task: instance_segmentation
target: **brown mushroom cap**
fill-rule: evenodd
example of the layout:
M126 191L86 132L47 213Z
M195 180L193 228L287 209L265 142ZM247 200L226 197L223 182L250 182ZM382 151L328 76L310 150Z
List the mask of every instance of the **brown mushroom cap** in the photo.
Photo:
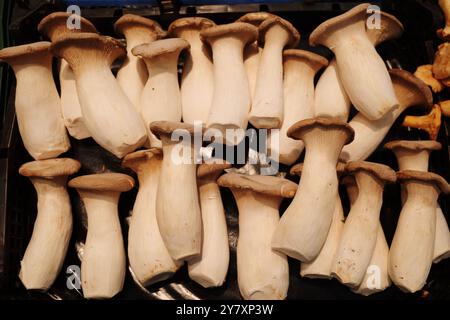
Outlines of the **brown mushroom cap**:
M431 108L433 103L433 99L432 92L425 83L416 77L412 74L404 70L398 69L388 70L393 83L396 95L400 103L400 105L409 107L414 106L421 107L427 109L427 110Z
M370 29L366 29L369 39L375 46L383 42L394 39L399 38L404 31L403 24L394 16L390 14L381 11L381 28Z
M296 28L288 21L279 17L273 17L263 21L259 26L258 30L259 32L259 42L264 43L266 33L272 26L277 25L281 26L285 30L290 34L289 40L286 46L293 48L297 46L300 40L300 34Z
M349 143L353 140L354 136L354 131L352 127L347 123L335 118L316 117L316 118L307 119L299 121L295 123L289 128L287 132L287 136L293 139L300 140L302 135L308 130L318 127L325 129L341 129L346 135L345 145Z
M218 177L223 171L223 170L231 168L231 164L222 160L222 162L212 163L204 163L199 165L197 169L197 178L201 180L202 179L210 178L211 179L216 180Z
M80 169L81 165L79 161L69 158L54 158L56 159L39 160L26 163L22 165L19 169L19 174L28 177L35 177L50 178L62 176L67 176L71 175L75 173Z
M140 27L148 29L148 31L152 32L156 34L156 38L158 39L162 38L166 36L166 32L162 28L159 23L155 21L138 15L130 14L125 14L117 20L114 24L114 29L116 33L123 35L126 28Z
M442 147L441 143L431 140L416 141L400 140L396 140L386 143L383 148L394 151L399 150L422 151L425 150L435 151L433 150L440 150Z
M294 197L297 190L298 184L283 178L271 176L251 175L246 175L234 173L228 173L221 176L217 181L220 186L232 189L243 190L243 191L248 190L267 195L279 197L290 198Z
M346 166L346 171L351 174L353 174L362 171L366 172L374 176L380 180L387 183L394 183L396 180L396 174L394 170L387 166L382 164L370 162L362 161L351 161Z
M216 25L212 20L202 17L187 17L185 18L181 18L174 21L170 24L168 30L169 34L173 35L178 36L178 32L183 29L191 29L202 30Z
M284 62L291 60L307 61L316 72L322 68L327 66L329 62L327 59L322 56L309 51L298 49L288 49L283 51L283 54Z
M446 194L450 193L450 186L446 180L439 175L429 172L418 171L410 170L405 170L397 172L397 179L402 182L405 181L414 181L427 183L432 184L439 188L441 192Z
M122 162L122 166L133 170L140 164L147 161L153 157L157 157L162 158L162 150L159 148L151 148L151 149L135 151L135 152L128 154L123 158Z
M0 61L4 61L7 62L13 59L19 58L32 55L39 53L50 53L49 50L52 42L43 41L22 45L16 46L4 48L5 49L0 50Z
M290 170L290 174L293 175L301 176L301 175L303 168L303 163L301 163L294 165ZM336 169L338 176L339 176L345 173L345 163L341 162L338 162Z
M81 176L75 178L69 181L68 186L74 188L81 190L100 191L107 191L124 192L128 191L133 188L135 183L133 178L127 175L118 173L101 173L99 174L93 174Z
M436 79L441 80L450 77L450 43L447 42L440 45L439 44L438 51L435 53L435 57L432 69L433 74Z
M77 32L98 33L95 27L90 21L83 17L79 16L78 17L80 20L80 29L75 28L70 30L67 26L67 20L74 14L66 12L55 12L48 15L42 19L38 25L38 31L48 37L52 41L54 41L61 36L67 33Z
M118 58L126 55L126 46L118 40L108 36L103 36L93 33L69 33L64 35L63 35L51 44L51 51L56 56L68 60L67 57L63 57L66 50L70 51L74 49L79 53L77 49L92 50L98 51L109 57L109 60L112 62ZM83 57L81 53L80 58Z
M238 22L242 22L251 24L257 27L264 21L271 18L275 18L279 16L266 12L252 12L244 15L235 21Z
M190 44L186 40L179 38L172 38L170 39L164 39L155 41L151 43L143 44L137 46L132 49L133 55L143 58L151 58L170 53L179 52L185 49L190 49Z
M324 42L329 35L333 34L335 30L341 29L345 26L359 20L365 20L366 16L367 8L371 5L367 3L363 3L354 7L345 13L338 16L332 18L324 22L317 27L311 34L309 40L310 46L316 46L324 43Z
M174 131L179 130L184 130L188 132L189 134L193 135L197 133L195 130L195 126L191 124L181 122L163 121L155 121L150 124L150 129L158 138L163 135L171 135ZM203 132L203 127L202 130Z
M241 22L234 22L234 23L218 25L205 29L200 32L200 37L202 41L207 42L213 41L214 39L226 36L239 38L245 43L253 42L257 39L258 33L258 28L250 24Z

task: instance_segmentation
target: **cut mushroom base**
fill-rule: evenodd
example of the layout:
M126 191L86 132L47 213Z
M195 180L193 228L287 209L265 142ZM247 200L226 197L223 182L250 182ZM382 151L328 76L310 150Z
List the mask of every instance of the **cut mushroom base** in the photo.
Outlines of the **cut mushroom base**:
M71 148L61 113L61 102L53 78L51 67L52 56L49 50L51 42L37 42L35 43L7 48L0 50L0 61L8 63L13 69L16 79L15 102L15 112L21 137L27 152L36 160L42 160L56 157Z
M441 177L435 174L427 172L405 170L397 173L398 180L402 181L408 195L402 208L395 233L391 245L389 256L389 274L393 282L402 290L408 292L415 292L419 290L424 286L430 270L433 258L436 224L436 202L438 197L441 192L446 193L450 193L450 187L446 181Z
M384 147L393 151L397 159L399 168L400 171L407 170L411 170L427 172L428 170L430 153L434 150L441 150L441 144L435 141L404 141L400 140L387 143ZM450 256L450 232L444 215L438 203L437 205L436 212L436 232L434 246L433 261L436 263ZM406 199L407 195L402 187L402 204Z
M84 139L91 136L84 123L77 91L74 74L68 63L64 59L60 59L59 72L59 76L61 91L60 95L61 99L62 114L66 128L71 136L77 139ZM76 16L80 21L80 28L75 28L69 29L67 25L68 18L73 18L72 13L64 12L56 12L50 14L42 19L38 26L38 31L46 36L53 42L63 35L75 32L85 32L98 33L95 27L90 21L80 16Z
M316 86L314 108L316 117L325 116L337 118L343 121L347 121L349 115L351 104L350 100L339 77L337 66L336 59L332 59L329 65L321 76ZM404 30L400 21L393 16L384 12L381 12L380 19L381 24L380 28L366 28L367 35L371 43L375 46L385 41L391 40L400 37Z
M73 33L62 36L52 43L51 49L54 54L68 62L75 75L78 95L85 125L95 141L106 150L121 158L142 145L146 140L146 130L140 116L120 87L110 69L111 63L119 57L125 55L126 51L119 41L109 37L86 33Z
M37 192L37 215L31 239L22 258L19 277L27 290L40 290L47 291L51 286L61 270L66 254L72 231L72 215L70 201L66 188L67 177L80 169L80 163L76 160L65 158L29 162L20 167L19 173L24 176L29 177Z
M134 205L129 227L128 236L128 255L131 268L137 279L144 287L166 279L172 276L182 264L173 260L170 255L161 237L156 218L156 198L162 158L162 153L160 149L151 149L134 152L128 155L124 159L122 165L130 168L137 173L139 181L139 189Z
M376 51L366 32L365 26L366 16L366 11L370 4L362 4L355 7L346 13L326 21L317 27L312 33L309 40L310 44L314 46L321 44L326 46L332 50L335 55L340 79L349 97L356 109L361 112L370 120L376 120L381 118L388 112L393 110L398 107L398 103L388 72L384 63Z
M127 56L117 74L117 82L134 107L139 111L141 93L148 78L148 73L144 62L132 53L132 49L137 46L146 43L150 43L158 39L165 37L166 33L156 21L132 14L125 14L115 22L114 27L116 32L125 36L127 47Z
M286 298L289 282L289 268L287 258L284 254L273 251L271 247L272 235L279 221L279 206L283 197L292 198L298 185L285 179L268 176L248 176L239 174L229 173L220 177L218 181L220 186L230 188L235 198L239 212L239 235L237 249L237 268L239 289L243 298L247 300L276 299L282 299Z
M250 109L251 101L249 85L243 61L243 50L245 45L255 41L258 33L258 29L250 24L239 22L235 23L211 27L201 31L200 35L202 40L208 42L211 46L213 54L213 59L214 89L212 103L206 126L219 129L225 138L223 142L230 145L236 145L243 139L243 135L233 139L227 139L226 129L246 129L248 122L248 113Z
M76 188L86 209L88 220L88 228L81 268L81 283L84 297L88 299L106 299L111 298L121 291L124 283L126 267L126 261L125 252L118 213L118 202L121 192L129 191L134 185L134 179L124 174L114 173L103 173L77 177L69 181L69 187Z
M207 46L201 41L200 36L201 30L214 26L214 22L208 19L199 17L192 17L178 19L171 23L168 29L170 34L185 40L190 44L190 50L187 52L184 64L181 81L181 96L182 114L183 122L193 124L196 120L205 124L208 118L213 94L213 67L211 55Z
M382 202L384 183L394 183L396 179L395 172L387 166L379 164L366 162L351 162L346 166L346 170L354 175L358 189L358 197L352 205L349 213L345 221L332 270L332 274L342 283L352 288L357 288L362 282L366 274L371 261L376 244L380 226L379 218Z
M284 111L283 122L279 134L279 140L274 143L269 143L269 153L271 157L286 165L291 165L298 159L304 148L304 142L287 137L287 131L295 122L313 117L314 113L314 76L322 67L327 65L327 60L319 55L303 50L290 49L283 52L284 62Z
M392 69L390 73L397 97L400 103L397 109L378 120L372 121L362 115L361 113L356 115L348 124L355 130L355 139L349 144L343 148L341 158L347 161L357 161L364 160L369 157L382 141L396 120L405 109L412 107L418 107L426 109L430 108L432 104L432 94L429 88L422 82L406 71L398 69Z
M335 255L345 220L341 200L338 193L337 195L334 212L330 228L326 240L317 257L312 261L308 263L301 263L300 270L300 276L316 279L331 279L331 269L334 262ZM290 173L293 174L300 175L303 168L302 163L291 168ZM342 174L346 166L338 162L337 171L338 175Z
M189 260L196 257L201 253L202 239L202 221L197 188L195 154L192 138L195 133L194 126L182 123L165 121L157 121L150 124L151 131L162 141L163 156L157 194L156 207L156 212L159 229L164 242L173 260ZM175 132L182 133L189 133L189 140L171 141L171 134Z
M202 215L203 234L202 249L201 255L197 258L190 260L188 264L189 277L201 285L206 288L220 286L224 283L228 269L229 261L229 249L226 219L219 188L216 181L223 170L232 167L227 163L206 163L199 166L197 172L197 180L201 211Z
M154 121L181 121L182 111L180 91L178 81L177 64L179 56L182 50L189 49L189 43L182 39L174 38L170 39L159 40L149 44L140 45L132 49L133 54L142 58L147 66L149 76L141 95L139 108L147 130L150 147L162 148L161 141L149 130L150 124Z
M254 94L249 118L249 122L257 128L264 128L268 129L275 128L280 128L283 120L283 48L287 46L291 47L295 47L299 41L300 35L296 29L287 21L279 17L265 19L259 26L259 37L260 42L264 42L264 47L259 59L257 75Z
M338 181L336 171L336 166L342 147L353 139L353 130L345 123L337 120L325 118L316 118L299 121L288 130L288 136L295 139L301 139L305 143L306 151L302 175L298 190L293 200L281 218L272 239L272 248L288 255L303 262L310 262L318 255L326 239L332 220L338 189ZM318 175L322 178L317 179Z

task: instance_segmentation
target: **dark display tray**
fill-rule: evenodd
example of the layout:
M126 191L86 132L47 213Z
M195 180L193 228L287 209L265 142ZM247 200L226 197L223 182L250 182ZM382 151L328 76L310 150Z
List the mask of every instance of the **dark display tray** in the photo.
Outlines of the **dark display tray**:
M9 84L9 90L2 89L2 98L8 97L8 103L4 106L0 154L0 220L2 245L0 249L2 297L10 299L81 299L82 295L76 290L69 290L66 285L68 266L80 264L77 254L76 245L84 240L86 233L84 226L85 213L77 193L70 189L74 219L74 230L67 257L60 275L48 293L26 292L17 276L22 256L30 238L36 213L36 196L30 181L17 173L21 164L32 160L23 147L14 118L14 76L6 67L1 78ZM382 1L382 9L396 16L404 24L405 32L401 38L381 45L379 51L382 57L391 64L412 72L420 65L431 62L436 48L440 41L434 32L445 23L436 1ZM233 197L227 188L221 190L227 217L231 255L229 270L226 282L222 287L214 289L204 289L189 279L186 267L181 268L173 278L145 289L138 287L128 271L123 291L114 299L240 299L237 281L235 252L238 234L238 213ZM366 298L355 294L335 280L314 280L299 277L299 263L289 258L290 270L289 299L450 299L450 259L433 266L426 285L423 290L415 294L405 294L393 286L385 291ZM295 6L274 12L293 23L303 36L299 48L306 48L330 57L330 53L326 49L309 48L307 44L309 33L321 22L346 10L357 2L337 1L315 3L296 11ZM47 1L31 13L31 9L16 4L12 11L10 27L10 45L42 40L36 30L37 23L50 12L61 10L62 4ZM64 156L78 159L82 164L80 175L108 170L135 175L121 167L120 160L101 148L91 139L80 141L71 139L72 147ZM134 12L155 19L166 29L170 22L184 15L174 13L157 15L151 10L135 8L92 8L82 11L82 15L91 20L103 34L114 35L112 24L124 12ZM386 186L381 216L382 224L389 244L392 239L400 210L400 194L398 185ZM440 174L450 182L449 143L449 123L444 117L438 140L443 146L442 151L433 153L430 160L430 171ZM426 139L425 133L413 129L409 130L400 126L404 117L400 117L387 136L384 142L396 139ZM125 242L127 238L127 227L126 218L132 208L137 188L121 196L119 208ZM219 23L232 22L246 11L235 7L235 11L201 14ZM397 166L394 155L380 147L368 160L387 164L396 170ZM440 204L449 222L450 197L441 197ZM340 190L345 212L348 212L348 200L344 190ZM286 200L281 207L282 213L288 205ZM289 168L282 166L280 171L287 172ZM434 100L448 98L442 94ZM298 180L288 175L288 179Z

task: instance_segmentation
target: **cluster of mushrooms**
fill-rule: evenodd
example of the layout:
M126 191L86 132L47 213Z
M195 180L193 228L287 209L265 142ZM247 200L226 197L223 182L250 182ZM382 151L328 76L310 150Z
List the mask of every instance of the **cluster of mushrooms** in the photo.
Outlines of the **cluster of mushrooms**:
M408 108L432 109L433 97L427 85L406 70L388 70L375 48L378 44L401 36L404 27L394 16L381 12L381 28L369 29L366 25L368 4L362 4L319 25L308 39L312 46L324 45L333 51L335 57L330 61L312 52L295 49L301 36L291 23L273 14L262 12L246 14L233 23L221 25L202 17L177 19L165 31L153 20L128 14L115 21L115 31L126 38L126 46L119 40L98 34L94 25L80 16L81 29L67 29L68 13L51 13L40 22L38 30L50 40L0 50L0 59L13 67L17 81L15 105L19 129L25 148L35 160L20 166L20 174L30 178L37 192L38 212L32 236L21 262L20 279L27 289L48 291L62 268L72 232L72 213L66 185L78 191L88 215L88 229L81 266L81 282L84 298L109 299L122 290L127 262L118 211L119 195L133 188L136 182L130 175L108 172L78 176L66 182L83 165L72 158L56 158L70 148L68 134L76 139L92 138L102 147L122 160L123 167L132 169L137 175L139 186L129 225L127 254L131 271L140 284L147 286L169 278L186 262L190 278L205 288L223 286L229 265L228 233L219 186L229 188L233 194L239 211L239 237L237 247L237 267L239 288L243 299L284 299L287 295L289 280L288 256L301 261L301 277L336 279L358 294L369 295L386 289L392 282L405 292L415 292L424 286L432 264L450 256L450 233L443 213L437 201L439 193L450 193L450 185L437 174L428 172L429 153L442 147L437 141L392 141L384 146L397 156L399 172L384 165L364 161L379 145L399 115ZM271 143L271 153L287 166L295 164L305 149L304 162L291 167L290 174L301 176L299 185L281 176L249 175L230 170L232 164L213 158L196 165L193 142L182 141L191 152L189 161L177 163L170 157L181 142L171 140L171 134L180 128L192 134L196 120L223 133L228 129L247 128L248 123L259 129L279 129L279 143ZM394 238L389 248L379 220L384 184L401 182L403 205ZM340 183L346 186L352 207L345 219L338 188ZM59 93L52 76L52 56L59 58ZM111 70L112 63L121 57L125 59L115 78ZM280 219L279 207L284 197L293 199ZM178 60L183 51L185 56L180 85L177 72ZM235 146L241 139L234 137L221 143ZM351 105L359 112L348 122ZM314 76L324 68L316 85Z

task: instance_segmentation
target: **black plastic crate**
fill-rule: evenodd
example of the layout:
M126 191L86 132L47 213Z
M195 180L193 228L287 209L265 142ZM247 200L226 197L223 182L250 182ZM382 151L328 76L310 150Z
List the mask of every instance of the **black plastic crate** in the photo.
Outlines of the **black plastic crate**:
M7 298L54 299L79 299L83 297L75 290L69 290L66 286L66 267L73 264L80 265L75 247L77 242L83 241L86 233L83 223L84 217L83 206L76 192L70 190L74 220L74 230L67 257L60 275L48 293L26 292L17 276L21 259L30 237L36 213L36 196L30 181L17 173L21 164L32 160L23 147L14 118L14 77L9 68L4 68L3 78L9 86L2 86L2 98L7 97L8 101L4 106L0 160L0 222L4 243L0 243L0 271L3 296ZM260 4L216 6L206 12L203 6L188 5L184 10L181 3L176 1L161 1L157 11L147 7L132 7L82 8L82 15L92 21L101 33L114 36L113 22L124 13L132 12L157 20L165 29L174 20L180 17L198 14L209 18L218 23L230 23L246 12L257 10L270 10L288 20L300 31L302 38L299 48L306 48L329 57L331 52L322 48L309 48L307 41L310 33L319 23L344 11L355 5L359 1L298 1L288 4ZM435 49L441 41L437 37L435 31L445 23L436 1L391 1L380 2L382 10L395 15L405 25L405 32L401 38L381 45L378 49L384 59L411 72L418 66L432 62ZM223 287L212 289L204 289L189 279L185 266L173 278L143 290L134 283L128 272L124 289L115 299L156 299L161 292L175 298L191 298L186 290L201 299L240 299L237 285L235 249L238 232L236 204L229 190L223 188L222 195L227 216L231 252L229 273ZM405 294L393 286L385 291L366 298L355 294L335 280L315 280L298 277L299 263L289 258L290 268L290 284L288 299L450 299L450 259L433 266L427 284L422 291L415 294ZM10 45L42 40L36 29L37 23L50 12L65 10L65 4L61 1L15 1L9 25ZM99 172L103 166L115 172L133 173L120 167L120 160L102 149L91 139L80 141L71 139L72 147L65 155L82 161L83 168L78 174ZM392 185L385 189L381 219L388 242L392 240L401 207L399 185ZM440 174L450 182L449 141L449 122L444 118L438 140L443 146L442 151L432 153L430 161L430 171ZM385 140L427 138L422 132L401 127L402 115L391 130ZM132 208L137 189L122 195L119 207L125 243L127 236L126 216ZM395 169L397 165L393 154L380 147L368 160L386 164ZM448 222L450 206L449 197L441 197L440 202ZM348 202L345 192L340 190L345 212L348 212ZM282 212L289 204L286 200L281 207ZM281 171L288 172L288 167L282 166ZM434 100L447 98L443 94Z

